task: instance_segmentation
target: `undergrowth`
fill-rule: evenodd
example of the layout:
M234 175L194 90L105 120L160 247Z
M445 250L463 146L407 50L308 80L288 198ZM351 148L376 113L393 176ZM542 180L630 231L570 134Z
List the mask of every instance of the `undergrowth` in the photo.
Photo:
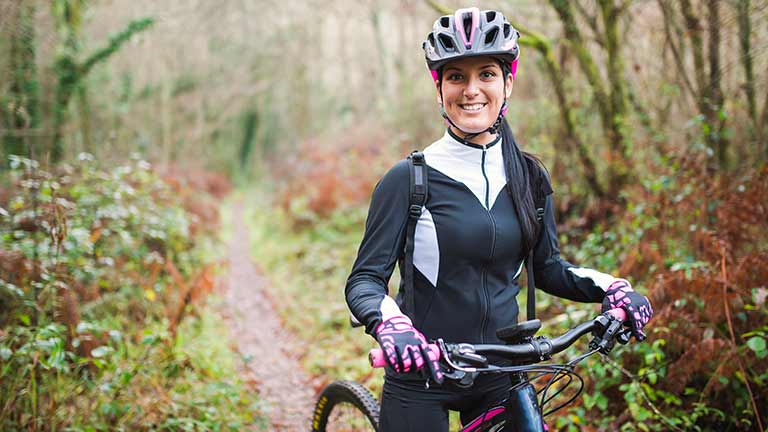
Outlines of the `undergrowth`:
M217 252L215 200L203 191L190 191L184 178L169 176L164 182L148 163L138 159L110 169L102 167L85 153L75 165L59 165L53 173L41 169L36 161L12 157L11 170L0 189L0 405L0 430L235 430L258 423L261 417L256 400L236 377L237 355L223 343L229 337L206 302L215 289L218 264L213 259Z

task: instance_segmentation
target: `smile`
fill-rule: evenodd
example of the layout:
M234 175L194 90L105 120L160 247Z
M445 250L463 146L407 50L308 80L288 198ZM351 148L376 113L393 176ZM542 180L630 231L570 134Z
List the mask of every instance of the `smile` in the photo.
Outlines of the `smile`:
M459 104L459 106L462 110L470 112L476 112L481 110L488 104L484 103L475 103L473 104Z

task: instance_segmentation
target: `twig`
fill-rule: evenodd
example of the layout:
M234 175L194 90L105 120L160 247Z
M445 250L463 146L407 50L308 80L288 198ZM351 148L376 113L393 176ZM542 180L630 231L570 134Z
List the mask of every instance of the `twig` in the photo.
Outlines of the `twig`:
M723 283L723 296L724 306L731 338L732 349L735 354L737 349L735 334L729 308L727 296L727 277L726 264L725 247L721 245L721 267ZM735 355L739 368L741 372L750 397L750 401L753 409L758 426L758 430L764 431L761 419L749 381L748 376L745 371L743 363L741 359L738 355Z
M656 406L650 399L643 388L637 380L635 375L609 357L604 355L602 358L630 379L631 384L637 386L640 390L640 392L644 400L652 410L663 422L676 431L684 432L684 430L680 428L670 421Z

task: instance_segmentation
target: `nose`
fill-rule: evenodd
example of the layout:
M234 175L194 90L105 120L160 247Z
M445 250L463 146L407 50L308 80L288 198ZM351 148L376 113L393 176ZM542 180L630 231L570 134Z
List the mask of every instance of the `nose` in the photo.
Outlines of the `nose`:
M477 78L472 77L468 79L466 86L463 91L465 97L469 98L473 98L479 94L479 88Z

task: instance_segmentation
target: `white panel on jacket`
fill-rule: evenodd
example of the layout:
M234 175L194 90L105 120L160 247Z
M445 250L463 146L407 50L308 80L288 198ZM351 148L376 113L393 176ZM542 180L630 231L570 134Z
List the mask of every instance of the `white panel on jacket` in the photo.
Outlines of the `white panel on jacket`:
M436 286L438 277L440 256L439 247L436 231L435 224L431 214L425 206L415 228L414 245L413 264L430 282L434 286Z
M611 284L618 279L611 275L587 268L573 267L569 267L568 271L581 278L586 278L590 279L598 286L605 292Z

